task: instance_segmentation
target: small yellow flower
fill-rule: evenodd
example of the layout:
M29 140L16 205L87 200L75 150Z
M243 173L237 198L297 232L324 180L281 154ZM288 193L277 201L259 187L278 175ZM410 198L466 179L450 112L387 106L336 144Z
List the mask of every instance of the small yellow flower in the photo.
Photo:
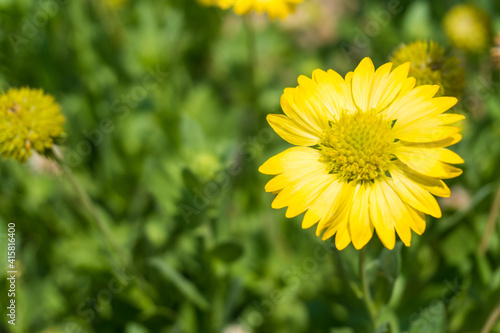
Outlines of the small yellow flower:
M45 95L41 89L19 88L21 89L11 89L0 96L0 154L6 158L11 157L21 162L25 162L33 153L33 149L42 155L52 148L55 140L60 139L64 136L64 130L63 125L66 119L61 113L60 107L51 95Z
M416 80L408 75L410 63L406 63L391 71L392 64L388 63L375 70L371 59L364 58L354 72L349 72L344 79L334 71L314 70L312 79L300 75L298 88L286 88L280 102L285 115L267 115L268 122L281 137L297 147L290 148L271 158L260 167L259 172L276 176L264 187L267 192L278 193L271 206L276 209L287 207L286 216L290 218L307 211L302 222L303 229L317 224L317 236L323 233L323 240L336 235L336 247L343 250L351 241L356 249L364 247L371 238L374 230L386 248L394 249L396 232L407 247L411 241L411 230L422 235L426 226L424 213L441 218L441 210L434 196L448 197L451 191L442 180L460 175L463 171L450 165L464 163L461 157L445 148L461 140L460 129L449 125L463 119L461 115L443 113L456 104L457 99L453 97L433 97L441 87L434 85L415 86Z
M454 7L446 14L443 22L445 31L453 44L457 47L469 52L475 53L479 53L487 47L491 38L491 22L487 13L472 5L458 5Z
M410 62L411 64L409 75L415 78L417 85L432 84L438 85L441 87L436 96L448 95L449 96L460 97L461 93L465 86L465 73L460 61L456 56L445 56L445 51L437 42L432 42L417 41L412 43L405 45L395 50L391 58L394 66L398 66L406 62Z
M233 7L235 13L239 15L246 15L253 11L260 13L267 13L271 19L281 18L280 19L286 18L290 14L294 12L297 5L304 0L199 0L202 4L210 6L211 5L217 6L223 9L227 9Z

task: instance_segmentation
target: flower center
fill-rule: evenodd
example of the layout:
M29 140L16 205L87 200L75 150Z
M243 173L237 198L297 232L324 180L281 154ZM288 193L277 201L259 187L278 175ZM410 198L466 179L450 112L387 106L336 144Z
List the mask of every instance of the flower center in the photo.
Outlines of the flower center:
M391 132L391 123L379 116L375 110L366 111L358 111L349 114L345 111L334 121L330 122L330 128L324 132L324 136L319 143L319 148L321 156L320 161L326 164L329 173L334 174L345 181L372 180L380 176L386 172L391 162L395 158L392 152L394 138Z

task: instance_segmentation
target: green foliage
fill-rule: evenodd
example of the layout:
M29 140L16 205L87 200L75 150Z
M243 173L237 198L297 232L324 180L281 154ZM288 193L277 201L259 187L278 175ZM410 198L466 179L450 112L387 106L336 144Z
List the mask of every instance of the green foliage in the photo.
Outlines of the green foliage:
M373 326L361 296L357 251L351 246L338 254L331 239L323 243L312 230L301 230L301 216L286 220L284 212L270 209L274 195L263 192L268 177L256 172L260 164L289 145L272 132L266 122L266 113L279 113L282 89L296 85L298 75L311 75L313 68L334 69L343 75L367 55L380 67L397 46L418 38L435 40L448 47L441 20L454 1L332 1L306 0L286 22L269 21L263 16L251 17L256 42L254 72L250 70L247 34L242 17L188 0L128 0L120 7L113 7L110 0L68 1L0 0L0 88L29 86L43 89L58 100L66 117L67 146L65 162L96 205L95 217L86 209L66 176L49 173L39 162L22 165L6 159L0 163L0 248L6 252L7 223L16 223L17 307L16 327L6 324L7 270L0 270L1 329L16 332L188 332L320 332L343 333L366 332L457 332L479 332L500 299L500 240L498 228L494 229L486 252L478 252L499 182L500 146L500 75L493 70L488 53L468 56L449 48L464 61L468 86L455 111L465 114L463 141L453 147L465 160L463 176L446 182L452 188L453 198L441 200L443 219L427 218L427 230L422 236L414 235L409 249L398 243L394 251L387 251L375 237L367 247L367 275L378 314ZM96 216L107 225L124 255L118 257L94 222ZM500 27L498 2L483 0L480 4ZM8 260L2 251L0 266L5 268ZM491 331L500 332L498 322Z

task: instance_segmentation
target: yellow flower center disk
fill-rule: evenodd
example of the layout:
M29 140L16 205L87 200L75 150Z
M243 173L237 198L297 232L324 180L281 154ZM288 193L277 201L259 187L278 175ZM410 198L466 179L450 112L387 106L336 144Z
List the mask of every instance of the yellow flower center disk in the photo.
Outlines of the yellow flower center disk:
M329 172L348 182L360 180L373 180L386 172L391 161L395 157L392 153L392 148L394 141L391 131L391 123L379 116L375 110L372 110L367 112L359 111L352 113L345 111L334 121L330 123L330 128L324 133L324 137L319 144L319 148L321 156L320 161L326 164Z
M56 102L52 96L44 94L42 90L26 88L22 88L18 89L14 88L0 95L0 155L6 158L13 158L21 162L25 162L36 150L39 154L44 154L53 147L55 141L64 138L64 127L65 117L62 115L60 107Z

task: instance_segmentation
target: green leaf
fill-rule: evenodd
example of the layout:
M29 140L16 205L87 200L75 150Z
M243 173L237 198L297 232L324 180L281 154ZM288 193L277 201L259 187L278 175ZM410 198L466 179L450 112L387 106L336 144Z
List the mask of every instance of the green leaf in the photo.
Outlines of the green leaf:
M386 248L383 249L379 258L380 269L383 275L392 283L393 283L399 275L400 270L401 254L402 242L397 242L395 247L393 250L389 250Z
M391 308L384 306L379 311L378 317L376 322L378 328L376 332L379 333L383 333L387 332L394 333L399 333L400 329L398 319L396 314Z
M152 258L148 261L150 265L157 268L164 278L174 284L178 289L182 293L197 306L201 309L205 310L209 308L209 303L205 298L190 281L185 278L165 261L159 258Z
M403 24L403 31L408 39L426 39L432 36L432 29L433 23L430 19L430 13L431 9L429 3L421 1L419 1L412 4L407 10Z
M380 325L376 331L374 332L377 333L389 333L393 332L391 331L388 323L386 321L384 324Z
M410 317L411 324L410 328L409 333L446 333L446 310L444 304L440 301L436 301L426 308L419 313L415 314Z
M125 333L145 333L149 332L145 327L137 323L133 322L132 323L128 323L125 330Z
M330 331L330 333L352 333L356 332L351 328L347 327L343 327L339 328L332 328Z
M226 242L218 245L209 252L210 256L212 256L221 260L228 263L233 262L240 258L243 255L244 251L243 247L239 244L235 242Z

